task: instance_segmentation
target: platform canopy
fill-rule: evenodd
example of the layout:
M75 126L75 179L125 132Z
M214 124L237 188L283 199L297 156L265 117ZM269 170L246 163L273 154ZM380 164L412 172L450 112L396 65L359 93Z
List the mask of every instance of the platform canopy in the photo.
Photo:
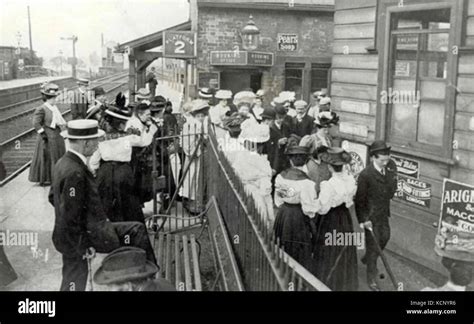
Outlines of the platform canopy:
M137 89L145 86L146 80L145 70L154 60L163 56L162 52L148 51L150 50L159 47L163 45L163 33L167 31L191 31L191 21L186 21L186 22L170 27L148 35L143 36L138 38L118 45L116 49L116 52L127 53L129 58L129 93L133 93ZM134 96L130 96L131 101Z

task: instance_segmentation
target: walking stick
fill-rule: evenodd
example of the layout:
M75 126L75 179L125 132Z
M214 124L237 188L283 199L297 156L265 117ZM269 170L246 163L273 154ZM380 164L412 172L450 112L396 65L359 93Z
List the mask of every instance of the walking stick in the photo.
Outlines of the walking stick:
M87 260L88 266L88 274L91 290L92 291L94 291L93 287L92 268L92 260L95 256L96 252L94 248L93 247L89 247L91 248L87 249L85 255L82 257L85 258Z
M368 230L370 233L375 244L374 244L378 253L380 256L390 278L393 285L396 290L398 290L398 285L390 266L386 258L386 257L376 239L373 229L369 228Z

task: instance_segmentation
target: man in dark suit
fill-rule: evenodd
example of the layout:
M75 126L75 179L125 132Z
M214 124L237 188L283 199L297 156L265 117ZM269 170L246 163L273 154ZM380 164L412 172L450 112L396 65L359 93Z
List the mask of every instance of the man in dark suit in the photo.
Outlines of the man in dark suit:
M78 86L77 90L73 92L73 97L71 100L71 115L73 120L80 119L85 119L87 115L87 111L89 107L90 100L88 90L89 80L80 78L77 82Z
M96 182L92 174L87 167L87 157L91 156L98 147L98 138L104 134L98 127L98 122L94 120L75 120L69 122L63 136L67 137L69 142L68 152L58 161L54 168L53 181L49 196L49 200L55 208L55 224L52 239L56 249L62 254L63 262L61 291L83 291L86 287L88 272L87 260L83 258L87 251L94 250L101 253L108 253L122 246L129 245L139 247L146 251L148 260L156 263L155 257L144 224L136 222L121 222L113 223L108 220L101 203Z
M372 234L374 235L380 248L383 250L388 242L390 237L390 227L389 223L390 211L390 201L393 197L397 189L397 176L396 165L390 158L390 149L384 141L376 140L369 148L369 154L371 158L371 162L360 174L358 180L358 187L355 199L355 207L358 220L360 224L361 228L365 229L366 253L361 261L367 265L367 282L371 290L378 291L380 290L376 281L378 252Z
M302 100L297 100L294 104L297 115L293 117L291 123L292 133L297 135L302 138L306 135L312 134L314 127L314 121L315 121L313 117L307 115L307 103Z

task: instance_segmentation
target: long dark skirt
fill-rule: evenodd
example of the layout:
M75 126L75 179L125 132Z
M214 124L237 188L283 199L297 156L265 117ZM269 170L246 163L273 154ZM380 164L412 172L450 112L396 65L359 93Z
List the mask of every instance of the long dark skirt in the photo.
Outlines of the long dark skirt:
M0 287L2 287L6 286L17 279L17 276L4 251L3 245L0 245Z
M40 134L37 139L35 150L30 168L29 181L41 184L51 183L52 170L57 161L65 154L65 145L63 137L60 134L60 130L58 127L54 130L48 127L43 127L48 139L49 140L45 143Z
M117 162L102 162L97 173L97 177L99 192L104 209L108 217L112 222L135 221L144 223L144 216L140 205L139 198L134 190L134 179L132 169L129 163Z
M290 204L284 203L278 210L275 220L274 228L275 236L279 241L285 252L287 253L299 263L306 268L309 269L311 262L311 255L312 251L311 236L312 238L311 228L309 223L310 219L302 211L300 204Z
M356 246L358 242L355 238L352 220L349 210L343 205L333 208L325 215L318 216L316 223L317 232L313 254L314 260L314 274L332 290L339 291L356 291L358 287L357 248ZM344 240L340 239L343 235L349 240Z

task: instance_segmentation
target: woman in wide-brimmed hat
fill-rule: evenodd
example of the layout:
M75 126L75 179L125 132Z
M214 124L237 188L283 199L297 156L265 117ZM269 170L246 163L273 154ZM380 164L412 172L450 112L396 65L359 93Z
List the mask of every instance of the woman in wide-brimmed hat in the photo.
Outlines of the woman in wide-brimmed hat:
M35 150L30 168L29 181L38 183L44 185L51 183L52 169L56 163L65 153L65 145L64 140L61 136L61 127L65 126L66 122L58 108L55 104L59 91L59 87L55 84L50 83L43 86L41 93L43 98L44 104L36 109L33 118L33 125L38 134Z
M311 252L312 254L312 239L314 234L311 227L310 219L314 218L319 209L314 183L307 175L305 164L308 158L309 151L307 147L295 146L289 146L284 154L289 156L291 167L285 170L278 175L275 180L275 195L274 200L277 207L279 208L276 216L274 228L275 236L279 241L284 250L292 257L309 270L312 264Z
M138 221L144 223L144 218L140 203L140 198L138 192L134 190L136 180L130 163L132 158L132 151L133 147L151 144L153 137L153 133L147 133L143 137L136 135L129 135L125 130L125 126L131 115L130 111L116 107L109 106L105 113L104 118L108 126L104 140L100 142L97 150L91 157L89 163L90 169L97 174L97 179L101 200L105 211L109 219L114 222L131 221Z
M351 155L347 152L340 148L330 148L320 156L324 162L328 163L331 176L329 180L321 182L321 189L318 199L320 208L316 222L316 228L317 232L313 254L314 260L314 274L332 290L341 291L356 291L358 287L357 256L357 245L363 243L362 240L357 240L355 235L351 216L348 209L353 205L353 201L357 188L354 177L344 171L344 166L351 161ZM340 237L344 238L341 243Z
M190 165L187 173L184 178L182 187L179 192L180 196L184 198L184 205L190 213L195 214L199 213L204 209L203 195L203 188L201 188L203 174L202 169L202 147L198 148L199 141L206 138L208 127L208 114L210 107L207 101L200 99L192 100L192 107L189 113L192 117L187 120L182 129L182 147L185 157L184 170ZM193 159L193 155L197 147L197 151Z

